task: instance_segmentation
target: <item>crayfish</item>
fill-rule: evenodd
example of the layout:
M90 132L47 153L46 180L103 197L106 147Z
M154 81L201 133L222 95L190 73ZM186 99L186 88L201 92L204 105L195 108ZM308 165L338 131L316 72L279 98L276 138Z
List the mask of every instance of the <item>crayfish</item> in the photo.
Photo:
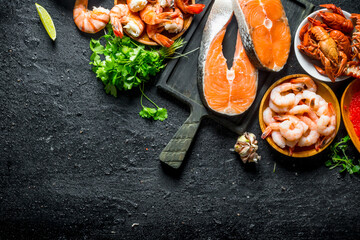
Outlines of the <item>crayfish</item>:
M301 52L313 59L321 61L322 67L314 65L314 66L320 74L325 74L334 82L337 77L344 75L360 78L360 14L352 14L351 18L356 20L355 31L351 38L349 34L354 30L353 22L345 17L341 9L333 4L319 5L326 8L332 12L326 12L320 11L318 14L322 21L312 18L308 18L309 23L305 24L300 31L299 36L302 44L297 47Z

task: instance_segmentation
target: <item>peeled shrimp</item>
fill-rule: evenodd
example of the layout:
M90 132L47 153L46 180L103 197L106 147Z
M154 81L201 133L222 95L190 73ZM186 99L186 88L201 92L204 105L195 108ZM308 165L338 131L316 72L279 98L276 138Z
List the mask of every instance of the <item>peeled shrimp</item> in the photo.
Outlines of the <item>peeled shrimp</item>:
M273 117L274 116L274 112L272 111L270 107L267 107L263 112L263 119L266 125L269 125L271 123L275 122L275 121Z
M305 134L299 139L298 146L302 147L309 146L313 145L313 144L317 143L318 140L320 136L319 132L317 130L317 124L314 122L309 118L304 116L299 116L300 120L306 124L309 128L310 131L309 132L305 131Z
M302 83L305 84L307 90L312 92L316 92L317 90L317 86L315 82L309 77L301 77L293 79L290 82L294 84L298 83Z
M329 136L329 135L333 134L336 128L336 115L334 112L334 111L333 107L331 103L328 103L328 109L329 107L328 115L322 115L319 119L317 123L317 131L321 134L325 136Z
M271 109L272 110L277 113L285 113L289 111L289 110L292 106L293 105L281 107L276 105L277 104L272 103L274 102L270 100L269 102L269 106Z
M163 12L163 8L160 5L159 0L157 0L155 4L147 4L145 8L144 9L140 11L140 16L143 21L147 24L150 25L154 25L166 22L167 21L175 18L179 16L179 13L175 12Z
M295 95L294 93L290 93L284 94L287 92L291 90L298 92L299 92L303 89L303 85L301 84L292 84L288 82L280 85L276 87L271 91L270 98L275 104L281 107L292 105L294 105L295 99Z
M311 109L308 105L297 105L290 109L288 113L294 115L302 114L307 113L312 110Z
M286 146L286 142L285 138L281 135L280 131L272 131L271 134L271 136L276 145L280 147L281 148L285 148Z
M73 18L76 25L79 29L80 30L87 33L95 33L105 28L110 19L109 12L110 11L104 8L100 7L96 8L95 6L92 11L87 10L88 0L76 0L75 5L73 11Z
M115 35L121 38L123 37L123 28L125 29L127 33L134 37L139 37L143 32L145 28L145 24L144 23L138 15L139 14L131 12L127 4L120 4L116 5L111 9L110 16L113 29Z
M162 24L166 30L170 33L178 33L183 30L184 22L183 15L180 10L179 8L175 8L175 12L178 13L179 16L174 19L167 21Z
M294 141L300 139L304 131L303 126L300 122L301 121L288 120L284 120L286 121L280 122L270 123L263 133L261 137L264 139L265 138L273 131L277 131L279 130L282 136L286 139L290 141Z
M294 141L300 139L304 132L304 129L302 123L298 122L296 122L289 120L287 120L279 124L281 134L285 138L290 141Z
M147 0L127 0L127 4L129 8L132 12L136 12L140 11L144 9L148 2Z

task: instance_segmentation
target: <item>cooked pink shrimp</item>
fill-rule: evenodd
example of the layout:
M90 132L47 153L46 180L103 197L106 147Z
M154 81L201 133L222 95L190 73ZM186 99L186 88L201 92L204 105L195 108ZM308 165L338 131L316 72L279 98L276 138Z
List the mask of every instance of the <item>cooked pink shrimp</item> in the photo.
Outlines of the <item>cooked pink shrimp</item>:
M276 87L271 91L270 98L275 104L281 107L292 105L294 105L295 99L295 94L293 93L285 93L291 90L296 92L300 92L303 88L303 84L292 84L288 82L286 82Z
M87 33L95 33L105 28L110 19L109 12L110 11L104 8L100 7L96 8L95 6L91 12L87 8L88 4L88 0L76 0L75 5L73 11L73 18L76 25L79 29L80 30Z
M159 25L147 25L146 28L148 36L156 42L162 46L166 47L170 47L174 42L174 41L167 37L161 34L161 33L164 29L164 27L158 24Z
M140 11L144 9L148 2L148 0L127 0L127 4L129 8L132 12L136 12Z
M145 28L145 24L144 23L140 18L137 13L135 13L131 12L127 4L119 4L114 6L111 10L110 15L111 21L115 35L121 38L123 37L123 28L124 28L126 32L130 35L134 37L139 37L143 32Z
M176 7L180 8L180 10L184 13L194 14L198 14L204 10L202 9L206 6L203 4L193 4L189 5L188 2L188 0L175 0L175 3Z
M301 121L286 120L280 123L279 122L271 123L269 125L264 131L261 137L264 139L273 131L277 131L280 130L281 135L286 139L290 141L294 141L300 139L300 138L303 134L304 131L303 126L300 122Z
M336 128L336 115L334 111L333 107L331 103L328 103L328 106L329 110L327 115L322 115L319 119L317 123L317 131L321 134L325 136L329 136L329 135L333 134Z
M317 124L314 122L309 118L304 116L299 116L300 120L305 123L308 127L310 131L309 132L305 131L305 134L299 139L298 146L302 147L309 146L313 145L313 144L317 143L318 140L320 136L319 132L317 130Z
M166 8L166 7L169 8L173 8L174 6L174 0L160 0L159 4L160 4L161 7Z
M269 106L271 109L272 110L277 113L285 113L289 111L289 110L292 106L293 105L289 106L285 106L283 107L277 106L277 105L272 102L274 101L269 100Z
M271 133L271 137L275 143L277 145L281 148L285 148L286 146L286 142L285 138L281 135L280 131L272 131Z
M144 9L140 11L140 16L143 21L147 24L150 25L154 25L166 22L167 21L175 18L179 16L179 13L175 12L163 12L163 8L160 5L159 0L157 0L155 4L150 4L152 3L147 4L145 8Z
M173 12L176 12L180 15L174 19L167 21L162 24L167 31L171 33L178 33L183 30L184 22L183 15L180 10L179 8L175 8L175 11Z
M315 82L309 77L301 77L293 79L290 82L294 84L298 83L302 83L305 84L307 90L309 91L316 92L317 90L317 86Z
M319 95L314 92L308 90L304 90L302 93L302 100L305 100L305 103L311 107L312 109L317 110L320 106L322 104L325 102L326 103L324 99Z
M264 110L263 115L263 119L266 125L268 125L273 122L275 122L274 117L273 119L274 113L271 109L272 108L268 107Z

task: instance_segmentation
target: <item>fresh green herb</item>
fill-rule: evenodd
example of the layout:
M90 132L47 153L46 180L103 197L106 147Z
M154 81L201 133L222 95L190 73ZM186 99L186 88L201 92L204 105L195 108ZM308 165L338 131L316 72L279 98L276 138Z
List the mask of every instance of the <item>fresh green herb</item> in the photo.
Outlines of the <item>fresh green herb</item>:
M158 107L158 105L157 105L145 95L144 90L144 84L139 88L142 94L141 97L141 103L142 109L139 113L139 115L143 118L151 118L154 120L158 120L163 121L168 118L167 109ZM157 108L152 108L146 107L144 106L142 100L143 100L143 96Z
M117 97L118 91L126 90L130 90L148 81L166 66L164 60L171 57L177 49L181 48L185 44L183 40L179 39L169 48L161 48L159 49L149 48L142 44L136 43L130 38L126 36L119 38L114 35L111 25L108 25L106 34L97 40L91 39L90 44L90 48L93 52L90 58L90 64L94 66L92 69L96 75L104 83L106 93ZM157 109L150 110L142 105L142 96L141 99L142 110L139 115L144 118L151 118L162 121L167 118L167 113L166 109L160 108L144 94L144 89L140 89L143 96L156 106ZM106 40L104 44L101 43L102 39ZM184 55L178 54L179 57Z
M333 169L339 166L343 168L339 171L344 173L345 169L349 174L358 173L360 170L360 165L358 165L354 164L353 159L351 159L346 155L346 151L348 147L346 143L350 140L350 136L346 136L332 146L331 147L331 153L332 151L331 160L325 161L325 165L331 169Z

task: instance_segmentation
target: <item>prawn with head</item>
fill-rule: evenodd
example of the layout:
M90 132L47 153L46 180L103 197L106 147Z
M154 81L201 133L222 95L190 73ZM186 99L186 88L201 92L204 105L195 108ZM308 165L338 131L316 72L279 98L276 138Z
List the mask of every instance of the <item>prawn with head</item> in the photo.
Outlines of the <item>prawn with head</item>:
M145 28L145 24L144 23L141 19L138 14L131 11L130 10L127 4L118 4L113 7L110 12L111 24L112 22L113 30L115 35L121 38L123 37L123 28L130 35L134 37L139 37L143 32Z
M73 16L74 22L78 28L80 30L87 33L95 33L105 28L110 19L109 15L110 11L104 8L100 7L94 7L91 11L87 9L88 4L88 0L76 0L75 3L73 11Z

